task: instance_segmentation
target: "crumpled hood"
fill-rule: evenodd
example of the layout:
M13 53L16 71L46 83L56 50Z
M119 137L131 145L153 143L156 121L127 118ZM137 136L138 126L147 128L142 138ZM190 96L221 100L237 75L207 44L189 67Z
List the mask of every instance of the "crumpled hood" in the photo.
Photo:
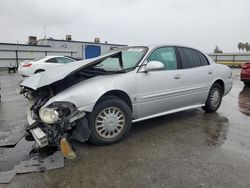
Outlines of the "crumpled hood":
M36 74L33 75L25 79L20 85L26 87L36 90L41 87L49 85L55 82L63 79L70 74L80 69L85 68L98 63L103 59L116 54L120 52L121 51L115 51L117 52L110 53L106 55L100 56L99 57L90 59L73 62L47 71Z

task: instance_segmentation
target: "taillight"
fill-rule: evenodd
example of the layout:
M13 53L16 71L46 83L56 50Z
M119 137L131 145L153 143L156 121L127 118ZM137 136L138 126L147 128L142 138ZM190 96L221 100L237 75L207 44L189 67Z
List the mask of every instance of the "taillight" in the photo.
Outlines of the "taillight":
M26 64L21 65L24 67L29 67L33 65L30 63Z
M242 69L246 69L250 68L250 63L248 62L246 62L246 63L242 65Z

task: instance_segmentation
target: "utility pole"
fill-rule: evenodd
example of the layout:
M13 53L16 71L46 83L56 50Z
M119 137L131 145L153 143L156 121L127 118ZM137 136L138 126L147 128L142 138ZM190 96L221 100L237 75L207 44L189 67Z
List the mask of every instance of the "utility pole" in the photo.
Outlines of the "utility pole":
M18 54L19 46L19 42L18 40L16 46L17 44L16 48L17 46L16 51L16 64L17 62L16 66L18 69L19 65L19 59Z
M46 39L46 25L44 25L44 39Z

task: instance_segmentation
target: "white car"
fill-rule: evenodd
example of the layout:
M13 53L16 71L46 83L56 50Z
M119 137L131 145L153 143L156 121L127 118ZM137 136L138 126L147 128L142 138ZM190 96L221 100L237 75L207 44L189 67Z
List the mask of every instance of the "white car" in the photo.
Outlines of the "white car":
M48 56L44 57L38 58L28 62L22 62L19 67L18 69L18 73L23 76L25 77L30 76L37 73L45 71L49 69L64 65L65 64L70 63L76 61L75 59L69 57L61 56Z

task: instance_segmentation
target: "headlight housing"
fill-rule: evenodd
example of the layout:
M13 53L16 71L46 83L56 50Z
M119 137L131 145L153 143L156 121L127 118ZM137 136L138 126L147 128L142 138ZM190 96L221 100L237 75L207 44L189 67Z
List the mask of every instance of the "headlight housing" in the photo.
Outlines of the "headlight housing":
M48 124L52 124L58 122L60 120L59 113L56 109L53 108L43 107L41 109L40 107L39 113L40 119L44 122Z
M39 110L39 116L42 121L47 124L53 124L58 123L66 119L70 119L70 117L75 115L77 113L77 109L73 103L67 102L59 101L61 102L55 102L45 107L41 107Z

